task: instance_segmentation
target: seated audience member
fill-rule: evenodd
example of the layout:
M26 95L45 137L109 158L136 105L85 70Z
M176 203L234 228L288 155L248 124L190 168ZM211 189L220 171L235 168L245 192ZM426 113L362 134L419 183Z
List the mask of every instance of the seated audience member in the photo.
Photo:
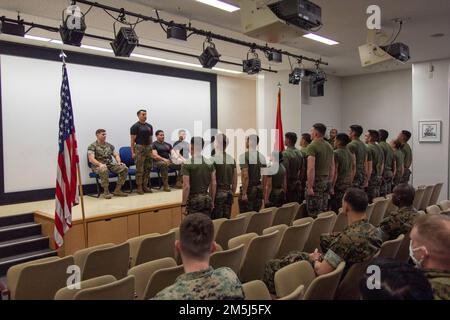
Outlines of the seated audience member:
M158 130L156 133L156 138L157 140L152 143L152 156L155 161L155 165L160 171L161 176L163 181L164 191L170 192L168 180L168 169L180 170L182 165L177 165L171 162L171 155L173 148L170 144L164 141L165 137L164 131ZM178 174L176 188L182 188L181 180L181 176Z
M182 222L180 228L180 239L175 242L176 250L180 253L183 263L185 273L177 278L175 284L171 285L160 292L153 298L157 300L244 300L244 295L241 283L235 273L229 268L225 267L214 270L209 264L210 254L216 250L216 245L214 241L214 227L210 218L201 213L197 213L187 216Z
M272 162L273 160L272 168L268 168L271 175L267 175L265 178L264 206L265 207L280 207L286 203L287 184L286 175L286 169L282 163L283 159L283 155L281 152L273 151Z
M442 215L427 215L419 216L416 220L410 235L411 239L410 250L410 255L416 266L422 269L427 277L433 289L434 298L437 300L450 300L450 216Z
M129 195L121 191L121 189L128 175L128 169L126 165L122 163L119 154L115 149L115 147L106 141L106 130L102 129L98 129L96 132L97 141L88 146L88 159L92 166L92 171L99 175L101 181L101 185L104 190L104 196L107 200L113 198L109 191L109 172L117 173L118 177L116 187L113 193L116 196L125 197ZM116 161L116 163L113 162L113 157Z
M411 230L415 220L419 215L418 211L413 207L413 203L415 195L415 190L410 184L402 183L395 187L392 199L393 204L399 208L396 211L390 212L382 221L379 228L382 232L383 241L396 239L401 234L407 235Z
M364 300L433 300L433 292L430 284L422 271L406 263L389 259L378 258L371 263L371 265L378 267L380 279L377 281L370 272L365 274L360 283L361 298Z
M344 273L354 264L368 260L380 250L382 242L380 231L368 222L366 212L368 201L367 195L361 189L349 188L343 198L343 211L347 216L348 226L342 232L322 235L320 246L325 255L320 254L317 249L312 253L308 253L296 251L291 252L280 259L275 259L271 260L267 263L263 279L271 292L275 294L274 277L276 271L292 263L302 260L308 260L314 268L317 275L321 275L326 274L334 270L342 260L346 262Z

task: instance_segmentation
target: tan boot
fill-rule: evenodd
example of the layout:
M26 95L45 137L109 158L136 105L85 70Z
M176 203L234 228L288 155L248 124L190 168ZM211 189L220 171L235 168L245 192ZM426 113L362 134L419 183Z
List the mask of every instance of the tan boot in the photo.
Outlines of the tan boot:
M144 191L142 185L138 185L137 188L137 192L139 195L143 195L144 193Z
M127 197L128 195L128 194L122 191L120 186L116 186L116 187L113 193L115 197L116 196L123 197Z
M111 199L112 197L111 192L110 194L109 190L105 190L103 194L105 199Z
M183 188L182 179L181 181L181 176L178 176L177 179L175 187L177 189L181 189Z
M143 189L145 193L153 193L152 189L146 186L144 186Z
M164 184L163 191L166 192L171 192L171 190L168 183L166 182L164 182Z

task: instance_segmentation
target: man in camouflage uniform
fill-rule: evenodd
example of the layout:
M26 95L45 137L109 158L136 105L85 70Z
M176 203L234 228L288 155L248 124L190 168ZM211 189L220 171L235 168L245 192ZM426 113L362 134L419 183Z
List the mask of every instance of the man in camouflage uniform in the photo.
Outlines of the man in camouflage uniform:
M411 137L411 132L410 132L406 130L402 130L398 136L398 139L402 145L401 150L404 155L404 172L403 176L401 180L402 183L408 183L410 179L412 162L413 160L412 155L412 151L410 146L408 143Z
M153 165L152 158L152 152L151 148L153 132L153 127L147 123L147 110L139 110L137 114L139 121L134 124L130 129L132 158L135 160L136 168L136 182L138 194L151 193L152 191L149 185L150 174Z
M359 125L351 125L349 131L349 136L352 141L348 144L348 148L351 153L355 155L356 159L356 173L355 177L353 181L353 187L359 188L363 190L367 187L368 183L367 170L367 151L364 143L359 139L363 132L363 128Z
M266 160L264 156L256 150L259 143L259 137L256 135L250 135L246 141L246 145L247 151L239 157L239 163L241 170L241 175L242 185L239 196L239 208L241 213L252 211L259 212L262 206L263 197L262 176L261 172L262 168L266 167Z
M152 143L152 155L155 162L155 166L159 169L160 173L163 183L163 190L166 192L170 192L168 170L170 169L177 170L181 170L181 165L177 165L171 162L171 155L173 148L170 144L164 141L165 137L164 131L158 129L155 134L157 140ZM177 183L177 188L182 188L181 182Z
M192 158L182 165L181 172L183 180L182 214L185 215L199 212L208 215L209 218L214 207L212 199L215 199L216 187L216 183L215 170L213 164L202 156L202 152L204 145L204 140L200 137L193 137L191 140L191 150Z
M285 134L285 140L286 150L282 154L283 161L282 163L286 170L287 182L287 186L286 201L290 203L291 202L299 202L300 200L301 180L300 180L303 163L304 160L301 151L296 148L295 145L297 141L297 137L296 133L290 132Z
M266 176L265 190L264 197L264 207L280 207L286 203L287 181L286 170L283 164L283 154L280 152L274 151L272 158L273 166L268 170L270 174Z
M180 239L176 241L175 245L176 249L180 254L183 262L184 269L186 273L178 277L173 285L166 288L157 294L153 299L158 300L244 300L244 294L242 285L237 276L231 269L226 267L214 269L209 265L210 253L216 249L216 245L214 241L214 227L212 222L207 216L197 213L188 216L182 222L180 228Z
M107 199L111 199L111 195L109 191L109 171L118 174L118 180L113 194L116 196L126 197L128 195L120 190L125 182L128 175L128 169L126 165L122 163L119 155L115 150L114 146L106 142L106 131L103 129L98 129L96 132L97 141L88 146L88 159L92 166L92 171L99 175L104 192L104 197ZM114 157L117 163L114 163L112 159Z
M307 148L312 141L311 135L308 133L304 133L301 135L300 146L300 151L303 157L303 161L301 170L300 171L300 192L299 190L300 196L299 201L298 201L300 204L304 202L305 198L306 185L307 175L307 156L306 152Z
M367 161L368 171L367 176L370 177L368 183L367 192L369 200L369 203L372 203L373 199L380 196L380 189L382 182L382 176L384 165L384 156L383 151L377 143L379 139L378 131L374 130L368 130L365 138L367 145Z
M344 275L353 264L366 261L378 252L381 247L382 243L380 231L369 223L365 214L368 204L367 196L361 189L351 188L345 193L343 204L343 211L347 216L348 226L342 232L333 234L325 234L321 236L321 250L324 255L318 252L319 247L312 253L294 251L279 259L270 260L266 265L263 280L271 293L275 293L274 280L274 276L277 271L286 266L295 262L303 260L309 261L314 268L317 275L321 275L329 273L336 269L340 262L345 261L346 265L344 271Z
M216 173L217 192L214 201L214 209L212 215L213 219L225 218L230 219L233 202L237 187L237 172L236 163L233 157L225 152L229 142L227 137L223 134L218 134L214 142L216 152L212 159Z
M311 134L313 141L307 148L306 153L308 157L307 164L307 188L305 196L308 215L314 218L320 213L328 210L328 202L330 198L331 181L334 176L335 165L334 164L333 150L329 143L324 140L324 136L326 132L326 126L320 123L312 125Z
M389 132L383 129L379 129L379 141L380 139L379 145L383 151L385 161L384 162L384 169L382 177L382 182L380 190L380 195L385 196L391 193L393 188L392 187L393 180L394 176L393 171L394 173L395 163L394 152L391 146L386 142L389 135Z
M392 199L393 204L399 208L397 210L386 214L381 223L379 228L382 231L383 241L394 240L401 234L408 235L411 230L415 220L419 215L418 211L413 206L415 191L411 185L407 184L400 184L394 188L394 193Z
M423 215L417 218L410 235L411 239L410 252L411 257L415 264L423 270L429 281L432 286L435 300L450 300L450 216L439 214L441 215Z
M356 158L354 154L350 153L347 147L348 143L350 143L350 139L347 134L342 133L335 136L334 148L335 174L332 182L334 194L331 200L331 209L337 213L339 209L342 205L342 200L344 195L348 188L350 188L356 171Z
M401 150L401 144L399 140L390 140L390 145L393 151L394 155L394 160L395 164L394 169L393 186L400 184L404 173L404 155Z

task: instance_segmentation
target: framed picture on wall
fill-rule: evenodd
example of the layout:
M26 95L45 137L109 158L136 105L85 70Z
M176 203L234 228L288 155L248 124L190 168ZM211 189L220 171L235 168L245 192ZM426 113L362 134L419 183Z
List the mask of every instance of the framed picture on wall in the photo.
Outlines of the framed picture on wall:
M441 142L441 122L440 120L437 120L433 121L419 121L419 141L420 143L427 142Z

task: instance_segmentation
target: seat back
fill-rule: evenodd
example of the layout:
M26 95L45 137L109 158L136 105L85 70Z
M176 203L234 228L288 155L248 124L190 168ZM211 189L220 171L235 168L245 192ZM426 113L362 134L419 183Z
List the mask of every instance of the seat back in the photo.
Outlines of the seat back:
M184 272L183 265L178 266L169 268L161 269L153 273L146 288L144 295L144 301L152 298L158 293L164 289L174 284L178 276L182 275Z
M303 300L304 294L304 286L302 285L300 285L297 289L290 294L286 296L280 298L277 300Z
M258 235L262 235L263 230L271 226L272 224L273 216L273 212L275 208L268 208L262 210L258 213L255 214L251 216L246 232L247 233L257 233Z
M259 236L255 233L247 233L231 239L230 239L228 244L228 248L231 249L235 248L241 245L244 245L244 249L243 258L245 257L247 250L251 240L256 237Z
M245 226L245 230L249 229L248 228L248 225L252 216L258 212L252 211L250 212L241 213L236 217L245 217L246 221Z
M265 283L260 280L255 280L243 284L242 286L244 294L245 300L272 300L272 298L268 289L265 284Z
M305 221L303 224L295 225L288 227L283 234L279 248L276 257L280 258L293 251L303 251L306 242L309 236L312 224L312 221Z
M86 280L104 275L112 275L119 280L126 277L129 265L130 249L128 242L118 245L106 248L94 250L89 253L86 258L86 261L82 270L82 280Z
M379 257L391 259L394 259L397 255L400 247L405 237L402 233L395 239L387 241L384 242L381 247Z
M425 189L420 187L416 189L414 198L413 205L417 210L418 210L422 209L420 208L424 194L425 190Z
M367 219L370 220L371 217L374 209L375 203L371 203L373 204L369 204L366 210Z
M143 240L149 237L159 236L159 233L150 233L152 234L148 234L128 239L126 242L129 243L130 249L130 267L134 267L136 263L136 259L140 249Z
M316 276L314 270L311 265L308 261L299 261L286 266L277 271L274 276L274 280L276 295L279 297L284 297L290 294L294 291L302 284L307 292L309 286Z
M337 267L336 269L329 273L316 277L311 283L305 293L304 298L306 300L333 300L345 267L345 262L342 261Z
M337 216L337 217L333 230L333 232L341 232L348 226L347 217L341 210Z
M408 262L409 258L409 252L410 240L410 236L408 232L407 234L405 234L403 239L400 245L396 256L396 260L399 260L404 262Z
M133 158L132 157L131 147L127 146L128 147L122 147L119 149L119 153L122 163L124 163L128 168L135 165L135 162Z
M429 204L432 194L434 186L430 185L432 186L427 186L425 189L421 203L419 209L423 210L427 209L426 208Z
M282 225L278 225L267 228L263 230L263 235L269 234L275 232L275 231L279 231L276 242L277 242L276 248L276 252L278 252L281 242L285 232L288 228L288 226L284 224L280 224Z
M134 265L138 265L150 261L168 257L175 258L175 244L176 236L175 232L168 232L168 233L161 235L150 237L145 238L141 243L139 250L136 257L136 261Z
M330 233L330 230L335 217L335 213L319 214L317 218L313 221L310 232L309 237L305 245L304 250L306 252L312 252L316 249L320 250L320 236L325 233Z
M306 204L304 201L303 203L301 203L297 212L297 216L293 219L296 220L308 217L307 209Z
M7 285L10 292L10 296L12 300L52 300L58 290L66 286L68 275L67 273L68 267L74 264L74 260L72 256L68 256L64 258L52 257L33 261L17 265L10 267L7 273Z
M266 262L274 258L276 253L276 248L279 230L272 233L256 237L251 240L248 247L239 275L241 282L246 282L254 280L261 280L263 275Z
M398 207L397 206L393 204L392 199L392 197L391 197L389 198L388 199L388 205L385 213L385 217L389 215L393 212L398 210Z
M442 186L443 188L443 183L437 183L434 187L431 195L430 200L428 205L430 206L432 205L436 205L438 201L441 192Z
M228 219L221 224L217 233L215 240L224 250L228 249L228 241L232 238L244 234L246 230L246 216L241 216L243 217L239 217L232 219Z
M441 211L446 211L450 210L450 200L444 200L440 202L439 203L439 207L443 210Z
M120 280L90 288L79 290L74 296L74 300L134 300L135 285L134 283L135 281L134 276L130 275Z
M437 205L431 205L426 208L426 213L429 214L440 214L442 212L441 208Z
M113 276L109 275L105 275L100 277L94 278L88 280L82 281L78 283L78 288L68 287L61 288L55 295L54 300L74 300L75 296L79 291L100 286L101 286L115 282L117 280Z
M244 254L245 250L245 246L246 245L242 244L234 248L218 252L214 252L210 257L210 265L215 269L222 267L227 267L233 270L238 275Z
M214 231L214 238L216 237L221 225L224 221L228 221L227 220L226 218L221 218L212 220L213 221Z
M176 261L172 258L165 258L159 259L141 264L132 268L128 271L128 275L133 275L135 278L135 284L136 298L140 300L144 298L145 291L152 275L157 271L161 269L176 267L177 265Z
M294 220L298 212L300 205L296 202L292 202L294 203L289 203L285 204L281 207L276 210L275 209L274 217L272 223L273 226L284 224L288 226L292 225L292 223Z
M373 226L378 227L381 222L382 221L386 211L389 203L389 199L383 199L385 200L380 200L376 202L374 202L374 206L373 211L369 220L369 221Z

